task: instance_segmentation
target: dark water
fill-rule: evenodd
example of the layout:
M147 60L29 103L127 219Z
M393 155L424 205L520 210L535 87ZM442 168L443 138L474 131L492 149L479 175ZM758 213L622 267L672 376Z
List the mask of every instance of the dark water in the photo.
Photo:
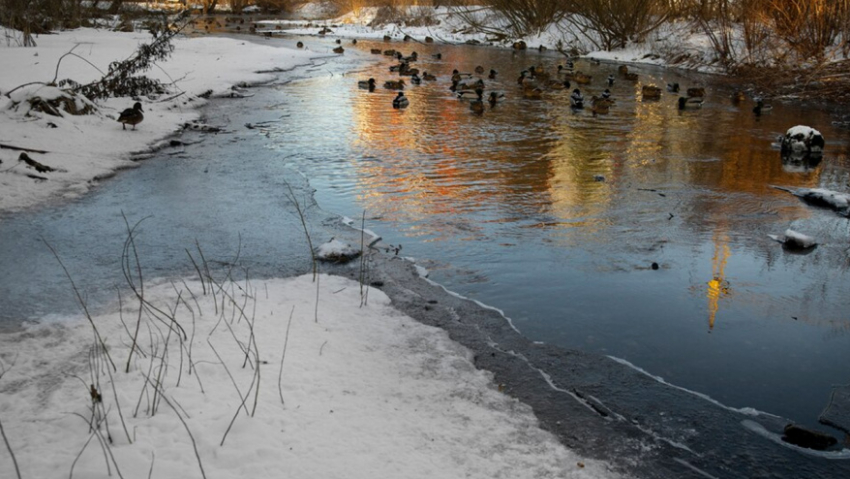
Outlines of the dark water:
M291 205L287 184L309 205L309 186L322 210L358 218L366 211L368 227L431 270L431 278L460 293L504 310L515 326L530 339L620 357L676 385L708 395L732 408L758 408L814 427L834 385L850 383L850 298L847 293L850 222L830 211L813 208L768 185L819 187L848 191L850 131L832 128L830 114L811 105L774 103L775 111L756 119L750 102L735 107L719 78L632 66L642 82L617 81L611 89L617 103L606 116L570 110L567 91L546 91L542 101L521 99L516 81L521 70L541 63L553 71L560 57L529 52L515 54L497 49L360 42L343 56L293 74L243 100L215 101L207 110L209 123L229 130L219 135L190 134L184 139L205 141L160 152L138 169L120 173L90 195L68 205L8 216L0 220L1 319L7 324L70 307L69 289L41 237L55 245L90 299L106 299L120 282L120 255L125 236L123 213L132 223L143 219L139 241L150 277L192 273L184 250L198 240L208 257L233 260L241 242L240 262L256 275L290 274L306 270L307 251L298 220L285 209ZM437 74L440 81L406 88L412 106L399 112L390 107L394 92L379 87L390 77L388 57L367 55L372 46L419 52L418 68ZM448 90L451 69L471 72L477 64L500 72L487 88L506 93L505 101L477 116ZM828 140L825 160L810 169L781 163L775 137L800 122L818 128ZM702 110L679 112L675 107L677 95L665 93L661 101L640 102L640 85L674 82L708 89ZM791 227L814 237L822 244L807 255L790 254L766 237ZM599 94L618 65L579 63L576 68L594 76L584 95ZM316 239L330 235L332 220L315 207L310 215ZM357 88L357 79L378 79L379 89L372 93ZM306 47L325 54L333 43L310 38ZM292 44L293 39L262 41ZM441 50L442 61L430 56Z

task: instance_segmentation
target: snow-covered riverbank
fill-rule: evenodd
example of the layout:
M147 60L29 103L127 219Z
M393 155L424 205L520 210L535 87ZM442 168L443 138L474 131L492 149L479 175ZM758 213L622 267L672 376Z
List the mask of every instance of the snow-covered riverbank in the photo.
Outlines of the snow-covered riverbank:
M79 83L97 80L108 69L110 62L127 59L141 43L150 43L151 36L145 32L123 33L90 29L79 29L36 38L38 47L28 48L0 45L0 64L9 65L0 74L0 145L47 152L43 154L28 152L29 157L57 171L40 173L18 161L21 150L0 147L0 211L12 211L63 198L72 198L89 190L95 182L119 169L137 166L131 159L134 152L142 153L190 123L199 120L199 109L206 101L197 95L209 92L214 96L229 94L232 86L243 83L251 84L270 81L274 74L255 73L262 70L285 69L309 63L319 53L270 47L230 38L213 37L195 38L178 37L175 41L175 51L168 61L159 64L146 74L173 86L173 92L156 99L141 98L145 120L134 128L123 129L117 118L124 109L132 107L135 100L131 98L111 98L98 104L95 114L54 116L31 110L28 100L36 97L49 98L56 94L57 89L44 85L54 80L71 79ZM15 90L11 90L31 82L40 82ZM74 55L59 59L72 49Z

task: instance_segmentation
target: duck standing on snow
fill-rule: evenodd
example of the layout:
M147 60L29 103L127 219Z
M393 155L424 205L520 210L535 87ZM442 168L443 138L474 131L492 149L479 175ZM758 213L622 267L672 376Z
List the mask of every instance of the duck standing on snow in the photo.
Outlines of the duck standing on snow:
M612 87L614 83L615 79L614 75L613 74L609 74L607 78L607 81L608 87Z
M126 124L131 124L135 130L135 125L143 121L144 118L142 106L140 102L136 102L132 108L129 108L122 111L117 121L122 123L122 129L126 129Z
M397 96L393 100L392 105L394 109L401 109L406 108L409 104L409 99L405 96L403 92L399 92Z

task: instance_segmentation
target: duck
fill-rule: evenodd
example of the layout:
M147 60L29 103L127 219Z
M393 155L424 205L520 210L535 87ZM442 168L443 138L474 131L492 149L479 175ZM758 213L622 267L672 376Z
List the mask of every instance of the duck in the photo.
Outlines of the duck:
M640 80L638 74L634 73L626 73L625 75L624 73L624 78L628 81L636 82Z
M746 96L744 92L739 90L736 90L732 95L731 99L733 104L737 105L746 100Z
M521 70L520 76L517 80L518 85L522 85L528 77L528 72L527 70L523 70L522 72Z
M485 70L483 66L479 65L477 66L476 66L474 70L476 74L480 74L479 75L483 74Z
M299 49L304 47L304 46L303 42L299 41L298 41L296 45Z
M489 79L493 80L496 79L497 73L497 71L493 69L490 69L489 73L488 78Z
M614 105L615 101L609 98L592 96L591 99L591 105L595 106L604 107L610 107Z
M434 75L427 72L423 72L422 79L425 81L436 81L437 79L438 78Z
M647 100L660 100L661 96L661 90L659 87L652 85L643 85L642 88L642 100L646 101Z
M479 99L477 99L470 102L470 109L473 113L481 115L485 110L484 104L483 100Z
M121 112L117 121L122 123L122 129L126 129L126 125L129 124L133 126L133 129L135 129L135 125L143 121L144 118L142 106L140 102L136 102L132 108L128 108Z
M584 74L581 72L576 72L573 77L574 81L578 84L587 84L591 83L592 79L592 76Z
M697 98L697 97L701 98L705 96L705 89L701 87L693 87L687 89L687 96L690 98Z
M382 54L382 53L381 49L375 48L373 48L370 50L371 54L375 54L378 55Z
M477 87L474 89L465 89L462 91L457 92L458 99L466 99L465 95L470 94L475 94L478 101L482 101L483 97L484 91L482 87Z
M550 89L558 90L569 89L571 85L568 79L563 81L553 79L548 82L547 85Z
M679 83L675 82L673 83L667 83L667 91L670 92L674 93L678 93L680 89Z
M420 85L422 81L422 80L418 75L417 73L413 73L411 76L411 83L415 85Z
M595 102L591 107L591 111L593 115L602 114L608 114L610 109L610 104L607 102Z
M410 55L406 57L403 57L400 59L406 62L414 62L418 60L418 56L417 52L413 51Z
M615 78L613 74L609 74L607 78L607 81L608 87L612 87L615 81Z
M438 60L442 59L442 54L440 53L434 53L436 54L432 54L432 57Z
M386 49L388 50L384 50L383 53L386 56L396 57L396 51L393 49Z
M680 97L678 100L678 110L694 109L701 108L705 100L701 97Z
M344 48L341 46L340 46L333 49L333 52L337 54L343 54L344 52Z
M583 105L584 99L579 89L574 89L570 97L570 103L572 108L577 109L582 109Z
M406 108L409 104L409 99L405 96L403 92L398 92L398 94L393 100L392 105L394 109L401 109Z
M773 106L768 104L764 104L763 99L757 97L756 101L756 105L753 109L754 114L757 116L761 116L761 114L771 111L773 108Z
M542 95L543 91L539 88L524 88L522 94L523 92L523 98L527 99L538 100L542 99Z
M376 82L374 78L369 78L368 80L364 80L358 81L358 88L363 89L368 89L370 92L375 90L376 84Z
M614 101L610 99L611 95L611 94L610 90L606 88L602 93L601 95L602 99L607 100Z
M618 73L623 76L624 76L629 73L627 65L620 65L618 68Z
M488 101L491 106L492 107L496 105L500 99L502 99L506 96L502 93L494 92L490 92L489 96L488 97Z
M356 45L357 43L357 39L352 39L352 45Z
M389 80L384 83L384 88L388 89L403 90L404 88L405 83L403 79L399 79L401 80Z

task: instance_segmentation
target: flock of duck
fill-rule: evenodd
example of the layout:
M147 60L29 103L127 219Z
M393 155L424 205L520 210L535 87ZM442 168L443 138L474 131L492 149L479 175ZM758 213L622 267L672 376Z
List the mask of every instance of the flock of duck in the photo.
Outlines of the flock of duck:
M639 75L629 71L628 66L622 64L617 71L619 78L611 73L605 80L607 88L598 96L594 95L586 101L579 87L591 84L593 77L576 69L574 61L569 59L564 65L558 65L555 73L534 65L521 72L517 81L522 99L541 100L545 91L570 90L570 107L575 110L585 109L586 103L593 114L607 114L615 104L610 88L619 80L639 82ZM485 110L485 101L492 107L505 98L505 93L491 90L485 97L486 86L484 75L489 80L495 80L498 74L497 70L476 66L473 73L462 73L456 69L452 72L450 89L460 100L467 100L472 113L482 114ZM403 91L408 84L419 85L423 82L434 82L438 80L436 76L411 65L420 59L416 51L407 56L394 49L383 50L372 47L371 54L390 56L398 62L389 67L390 73L396 73L402 78L385 80L382 88L399 91L392 101L393 108L402 109L410 106L410 101ZM679 110L701 109L705 100L705 89L701 87L680 88L679 83L667 83L666 91L680 95L676 104ZM662 88L654 85L643 85L641 89L642 101L661 100ZM753 112L757 117L773 108L757 97ZM375 78L358 81L358 87L372 92L378 87ZM746 94L736 90L731 99L734 104L739 105L746 100ZM442 59L440 52L432 55L436 59ZM591 60L592 64L599 65L599 60Z

